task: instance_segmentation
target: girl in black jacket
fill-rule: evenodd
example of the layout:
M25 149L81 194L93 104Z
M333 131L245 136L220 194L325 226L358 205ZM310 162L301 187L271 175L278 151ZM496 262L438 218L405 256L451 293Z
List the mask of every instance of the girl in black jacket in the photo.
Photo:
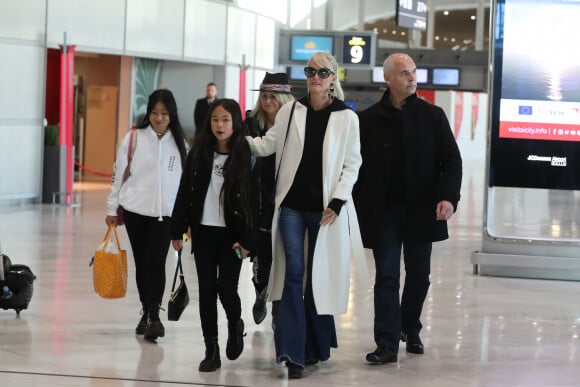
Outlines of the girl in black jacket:
M200 316L206 348L205 357L198 369L203 372L215 371L221 364L218 342L217 309L218 294L227 316L228 322L228 337L226 351L228 359L233 360L239 357L243 349L244 323L241 317L241 304L237 290L242 261L253 247L255 238L253 223L256 209L255 198L252 187L257 185L252 178L252 160L250 150L244 138L245 132L238 103L230 99L221 99L211 107L206 126L196 134L192 150L187 159L173 211L171 227L173 248L182 250L182 234L190 228L192 245L198 275Z

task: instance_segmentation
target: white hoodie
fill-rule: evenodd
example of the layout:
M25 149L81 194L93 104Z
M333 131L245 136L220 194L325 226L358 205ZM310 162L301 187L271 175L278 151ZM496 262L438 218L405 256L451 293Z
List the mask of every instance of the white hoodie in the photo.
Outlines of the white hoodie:
M127 165L127 156L131 131L124 137L118 148L111 188L107 201L107 215L116 216L119 204L126 210L142 215L153 217L171 216L182 173L181 157L172 133L168 130L162 138L158 139L157 135L149 125L146 129L137 129L133 140L136 144L130 167L130 175L125 182L121 183L123 173Z

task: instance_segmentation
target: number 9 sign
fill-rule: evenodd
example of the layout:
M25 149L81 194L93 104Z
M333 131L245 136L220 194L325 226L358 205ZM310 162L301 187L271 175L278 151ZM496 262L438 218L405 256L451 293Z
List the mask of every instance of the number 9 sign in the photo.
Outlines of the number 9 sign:
M346 64L359 65L366 65L370 64L372 47L371 48L372 41L370 36L366 35L345 35L343 42L343 51L342 62Z
M354 46L350 48L351 63L357 64L361 62L364 56L364 52L362 47L360 46Z

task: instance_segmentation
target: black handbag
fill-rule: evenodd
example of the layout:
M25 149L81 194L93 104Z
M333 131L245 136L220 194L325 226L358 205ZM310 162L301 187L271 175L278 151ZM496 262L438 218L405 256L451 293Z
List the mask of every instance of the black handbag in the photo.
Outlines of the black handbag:
M180 318L183 312L189 303L189 296L187 287L185 282L184 277L182 266L181 255L181 249L178 253L178 260L174 276L171 292L171 296L168 305L168 321L178 321ZM179 272L180 282L176 290L177 276Z

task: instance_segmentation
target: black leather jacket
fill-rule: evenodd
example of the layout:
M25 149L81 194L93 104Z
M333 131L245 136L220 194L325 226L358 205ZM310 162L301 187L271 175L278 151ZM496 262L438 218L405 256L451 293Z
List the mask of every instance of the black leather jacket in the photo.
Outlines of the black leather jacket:
M181 239L187 228L191 226L192 253L196 238L196 230L201 221L205 199L208 191L213 165L213 151L210 150L196 157L193 152L189 153L181 180L172 215L171 226L171 234L172 240ZM258 186L253 168L250 181L245 183L250 185L250 198L251 219L245 219L241 210L241 195L239 191L233 194L231 198L225 198L232 205L225 208L224 215L226 226L231 238L231 242L238 242L247 250L253 251L256 237L255 219L257 219L257 195L254 187Z

